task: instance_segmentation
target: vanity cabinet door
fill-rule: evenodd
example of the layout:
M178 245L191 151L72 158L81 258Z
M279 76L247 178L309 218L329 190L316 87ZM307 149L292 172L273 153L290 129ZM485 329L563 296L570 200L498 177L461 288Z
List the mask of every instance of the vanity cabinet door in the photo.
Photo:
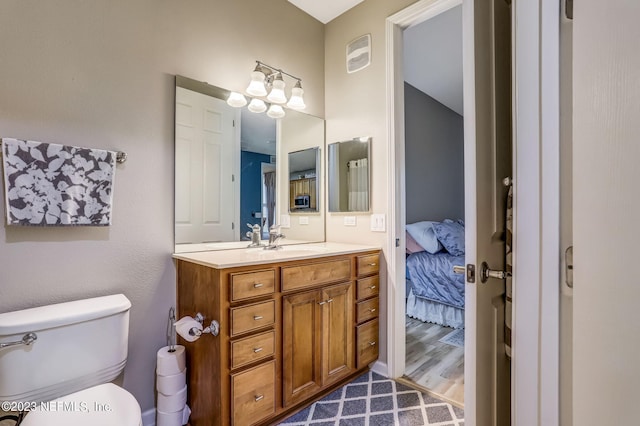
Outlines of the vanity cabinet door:
M322 307L322 323L323 327L322 338L322 365L323 385L325 386L335 382L348 375L354 371L354 358L353 297L353 287L351 283L347 283L326 288L321 291Z
M321 292L314 290L283 297L282 301L283 315L282 319L283 341L283 403L285 407L290 406L309 398L321 389L322 385L321 363L322 325L322 317Z

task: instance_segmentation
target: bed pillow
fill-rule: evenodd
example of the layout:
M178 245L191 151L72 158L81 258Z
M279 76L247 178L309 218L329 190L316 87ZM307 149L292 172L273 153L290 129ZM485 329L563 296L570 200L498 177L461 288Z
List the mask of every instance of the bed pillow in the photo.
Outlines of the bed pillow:
M455 256L461 256L465 254L465 237L464 228L459 222L445 222L439 223L435 222L432 227L437 239L449 253Z
M433 254L439 252L443 247L441 243L438 240L434 232L433 225L438 222L426 221L422 221L406 225L406 230L416 242L428 252Z
M409 232L405 232L406 236L406 253L409 254L425 251L425 249L416 242Z

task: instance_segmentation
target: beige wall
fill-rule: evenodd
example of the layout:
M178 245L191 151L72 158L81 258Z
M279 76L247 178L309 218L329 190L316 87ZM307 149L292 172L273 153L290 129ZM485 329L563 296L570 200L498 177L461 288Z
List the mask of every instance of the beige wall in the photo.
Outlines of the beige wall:
M282 229L282 233L287 236L282 243L286 244L288 240L315 241L325 241L324 221L326 208L324 204L324 180L325 148L324 139L325 125L324 120L306 114L302 114L292 111L279 123L278 130L278 173L279 181L277 185L278 191L276 199L281 200L278 204L279 210L276 215L277 223L281 223L281 215L290 215L290 226ZM288 153L310 148L320 148L318 164L320 173L317 175L318 185L317 197L319 212L289 213L290 190L289 179L290 175ZM300 217L307 217L308 224L300 224Z
M122 292L133 302L130 327L129 362L125 371L124 384L138 399L144 411L154 406L154 374L156 349L165 345L166 318L169 307L175 303L175 270L169 254L173 252L173 190L174 74L179 74L233 90L243 90L256 58L303 78L308 113L324 116L324 26L283 0L205 1L169 1L141 0L133 2L106 0L83 2L64 0L53 2L7 0L0 2L0 82L0 135L92 147L122 150L130 154L127 163L118 167L114 193L113 227L105 228L21 228L0 226L0 312L80 298Z
M386 18L412 4L415 0L404 0L391 2L384 0L367 0L326 25L325 34L325 112L328 143L364 136L372 136L371 157L371 213L382 213L386 215L388 232L390 207L388 203L387 187L388 183L388 154L389 144L386 133L386 76L385 53L385 24ZM343 225L344 214L327 213L326 235L328 241L376 244L385 247L388 234L370 231L370 214L357 214L357 227L347 227ZM346 73L345 56L346 45L352 40L367 33L371 33L372 53L370 66L358 72L351 74ZM386 294L383 290L380 303L381 311L381 324L386 323ZM381 327L380 348L386 348L386 329ZM380 361L386 362L386 351L381 351Z

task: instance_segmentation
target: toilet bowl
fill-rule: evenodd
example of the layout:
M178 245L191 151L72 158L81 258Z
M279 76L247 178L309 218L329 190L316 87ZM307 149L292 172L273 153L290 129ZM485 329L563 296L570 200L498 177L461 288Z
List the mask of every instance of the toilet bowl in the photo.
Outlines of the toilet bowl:
M107 383L89 388L54 400L38 404L35 410L31 410L24 419L20 426L78 426L82 425L99 426L142 426L141 409L135 398L126 390L111 383Z
M20 426L73 426L78 425L103 426L142 426L141 409L134 396L124 389L110 382L123 371L127 356L129 312L131 304L123 294L115 295L69 302L0 314L0 401L15 402L17 406L23 405L29 412Z

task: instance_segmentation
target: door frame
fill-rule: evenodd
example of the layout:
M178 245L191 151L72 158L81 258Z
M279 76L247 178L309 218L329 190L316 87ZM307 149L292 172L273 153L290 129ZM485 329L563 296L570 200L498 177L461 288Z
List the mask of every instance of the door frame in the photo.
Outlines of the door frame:
M559 424L559 278L560 274L559 219L560 188L559 183L559 37L560 9L554 0L536 0L521 3L513 0L513 104L514 241L514 295L512 389L512 424L523 426L544 424L554 426ZM386 107L388 147L388 183L390 227L387 244L391 249L388 261L387 322L387 365L377 365L379 371L386 369L388 377L396 378L404 375L405 363L405 224L406 200L404 175L396 173L404 167L404 105L402 60L403 30L460 4L464 0L420 0L386 19ZM463 62L473 62L473 52L463 51ZM475 419L465 419L468 424L475 425Z

